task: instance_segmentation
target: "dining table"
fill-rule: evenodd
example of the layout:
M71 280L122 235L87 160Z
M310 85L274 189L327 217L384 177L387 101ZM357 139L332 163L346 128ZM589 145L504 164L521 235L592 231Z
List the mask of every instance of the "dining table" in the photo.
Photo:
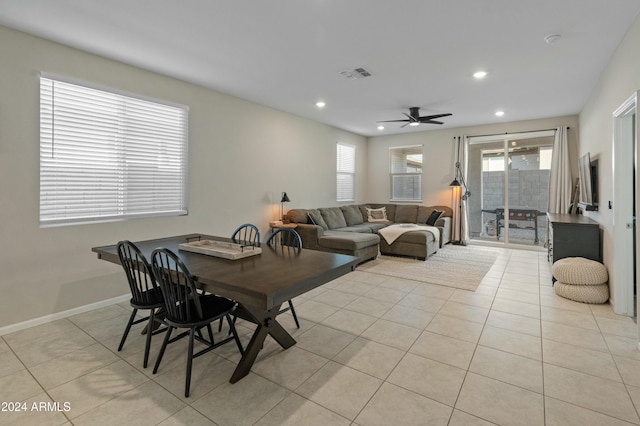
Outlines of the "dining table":
M286 350L297 343L278 321L277 317L282 304L354 270L359 261L357 257L341 254L305 249L292 249L261 244L260 254L236 259L230 259L184 250L178 247L182 244L205 240L225 242L232 242L229 238L196 233L133 242L150 262L153 250L157 248L166 248L176 253L188 268L199 288L206 292L229 298L237 302L236 316L255 324L256 328L243 354L230 379L230 383L235 383L249 373L268 334ZM116 244L91 248L99 259L120 265Z

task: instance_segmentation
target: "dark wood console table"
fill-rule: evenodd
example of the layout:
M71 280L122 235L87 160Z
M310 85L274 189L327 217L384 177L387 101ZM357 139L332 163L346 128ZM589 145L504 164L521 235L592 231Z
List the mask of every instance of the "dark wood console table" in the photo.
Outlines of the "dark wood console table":
M600 230L598 222L582 215L560 214L547 213L549 224L548 229L548 260L552 263L560 259L568 257L582 257L600 262L602 262L600 246Z

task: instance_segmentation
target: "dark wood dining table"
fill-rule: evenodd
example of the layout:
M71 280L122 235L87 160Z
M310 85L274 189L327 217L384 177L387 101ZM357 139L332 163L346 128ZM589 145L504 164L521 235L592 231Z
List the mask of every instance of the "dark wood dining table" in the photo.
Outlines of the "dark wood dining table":
M357 257L305 249L281 250L261 244L261 254L233 260L181 250L179 244L200 240L231 241L227 238L201 234L188 234L144 241L134 242L150 262L152 250L162 247L170 249L180 257L194 277L198 286L205 291L232 299L239 302L235 314L239 317L257 325L243 355L230 379L230 383L235 383L249 373L268 334L286 350L297 342L281 325L276 318L283 303L354 270L359 261ZM120 265L116 244L91 248L100 259Z

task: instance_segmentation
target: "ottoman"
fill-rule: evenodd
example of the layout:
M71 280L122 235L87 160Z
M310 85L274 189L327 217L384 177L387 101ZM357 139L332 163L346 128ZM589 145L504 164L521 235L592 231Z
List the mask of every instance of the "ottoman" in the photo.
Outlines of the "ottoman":
M384 238L380 238L380 253L384 255L393 255L413 257L425 260L428 256L437 252L439 244L435 240L434 236L428 231L417 230L404 233L390 244Z
M561 259L555 262L552 267L552 272L557 281L554 286L554 290L557 295L572 300L584 303L590 303L599 304L604 303L609 299L608 276L606 267L601 263L581 257L571 257Z

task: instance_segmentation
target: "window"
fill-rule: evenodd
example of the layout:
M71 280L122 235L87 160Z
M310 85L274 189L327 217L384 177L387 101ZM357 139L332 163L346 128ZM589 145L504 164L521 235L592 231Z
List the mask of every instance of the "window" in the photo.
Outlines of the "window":
M188 108L163 102L72 83L43 73L40 78L40 225L45 226L115 220L130 218L187 214L187 146Z
M539 152L539 170L551 170L551 162L553 149L552 145L548 147L540 147Z
M406 147L390 148L390 166L391 188L391 201L415 201L420 202L422 199L422 191L421 187L422 175L422 160L423 162L422 145Z
M507 160L509 169L512 170L550 170L551 166L552 146L541 146L534 145L527 146L517 149L510 148ZM499 171L503 172L505 169L503 149L494 149L482 150L482 172L488 172Z
M337 143L337 201L342 202L355 201L355 146Z

